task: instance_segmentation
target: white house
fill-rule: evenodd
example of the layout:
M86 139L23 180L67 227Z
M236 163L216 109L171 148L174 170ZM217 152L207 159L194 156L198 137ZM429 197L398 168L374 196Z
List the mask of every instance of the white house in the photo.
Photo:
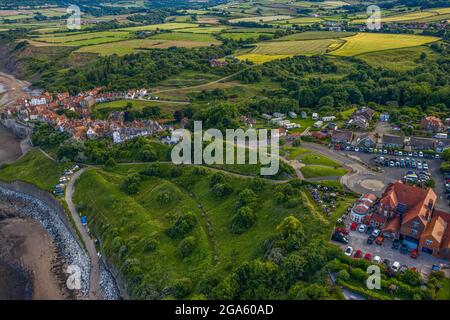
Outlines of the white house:
M337 118L334 116L324 116L326 117L322 117L322 121L326 122L330 122L335 120Z

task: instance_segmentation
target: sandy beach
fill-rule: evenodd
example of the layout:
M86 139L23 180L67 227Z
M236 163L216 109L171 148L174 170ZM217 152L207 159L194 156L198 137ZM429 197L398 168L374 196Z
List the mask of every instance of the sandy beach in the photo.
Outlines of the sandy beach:
M64 267L58 254L56 248L47 232L42 227L39 223L31 219L12 218L0 221L0 246L2 249L0 255L2 261L21 270L23 279L26 277L31 286L31 298L34 300L44 300L67 299L74 298L65 286L65 280ZM27 298L24 292L20 298Z

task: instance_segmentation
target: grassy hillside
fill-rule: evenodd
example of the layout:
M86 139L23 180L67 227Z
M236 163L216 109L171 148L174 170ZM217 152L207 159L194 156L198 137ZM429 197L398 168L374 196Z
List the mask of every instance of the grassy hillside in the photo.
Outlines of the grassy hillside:
M87 215L91 229L101 240L103 250L125 279L131 296L135 298L196 298L200 296L207 298L225 298L220 289L237 268L264 256L264 243L277 234L277 226L289 215L299 220L305 231L304 247L311 239L325 239L332 226L332 222L316 208L304 187L298 184L289 188L293 193L288 201L290 205L278 199L289 185L266 182L260 186L258 180L242 178L231 175L214 173L204 168L186 167L178 169L168 164L160 164L157 170L149 170L146 165L119 166L108 171L97 169L88 170L77 182L75 201L81 212ZM233 232L232 225L242 201L255 212L255 222L242 233ZM178 237L171 236L174 226L187 213L193 214L196 220L194 227ZM141 172L139 186L135 194L127 194L121 187L130 175ZM223 184L230 188L230 194L223 196L218 195L214 182L220 174ZM336 215L341 215L349 203L344 196L338 207ZM187 243L194 243L190 253L183 257L182 253ZM254 190L249 198L241 195L244 189ZM304 280L315 283L312 277ZM321 274L319 267L313 274ZM233 297L240 298L239 294L234 292ZM255 297L261 294L254 292Z
M46 191L52 191L54 187L59 181L59 179L63 171L64 166L51 160L44 155L40 150L35 149L28 152L28 153L13 164L5 165L0 168L0 180L8 182L17 181L23 181L34 185Z

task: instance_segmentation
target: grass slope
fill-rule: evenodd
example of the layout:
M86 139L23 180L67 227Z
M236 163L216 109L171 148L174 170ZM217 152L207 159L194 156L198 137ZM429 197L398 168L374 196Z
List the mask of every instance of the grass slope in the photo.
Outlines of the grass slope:
M7 182L18 181L23 181L34 185L37 187L47 191L52 191L54 187L58 182L64 168L64 166L49 159L38 149L32 149L28 153L13 164L5 165L0 168L0 180Z

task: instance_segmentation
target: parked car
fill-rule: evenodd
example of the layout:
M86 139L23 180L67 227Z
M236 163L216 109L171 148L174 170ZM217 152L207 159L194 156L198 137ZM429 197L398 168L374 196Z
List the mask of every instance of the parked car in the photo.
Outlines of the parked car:
M416 259L418 256L418 251L419 250L415 249L411 251L410 256L411 258Z
M408 253L408 247L404 244L403 243L400 247L400 253L404 254Z
M351 225L350 229L353 231L357 231L356 230L358 226L359 225L355 222L354 221Z
M400 246L400 240L396 239L395 239L392 244L392 248L394 249L398 249Z
M367 252L364 256L364 259L370 262L371 260L372 262L372 254L368 253Z
M360 233L364 233L367 227L365 224L361 224L358 229L358 230Z
M343 235L348 235L349 233L349 231L344 227L342 228L335 228L335 232L339 232L345 234Z
M424 162L423 164L423 168L424 170L428 170L429 169L428 164Z
M395 261L392 265L391 267L392 271L397 272L399 271L401 265L400 264L398 261Z
M354 253L354 258L357 258L358 259L362 257L363 256L363 252L361 250L357 250L355 254Z
M345 249L344 254L347 256L351 256L353 252L353 248L350 246L349 246Z
M371 245L372 243L373 245L373 241L374 242L376 238L371 235L370 235L367 240L367 243Z
M380 264L381 262L381 257L380 256L376 256L373 258L373 262L377 264Z
M377 237L375 242L376 242L377 245L382 245L384 241L384 237L380 235L380 236Z
M374 228L373 226L368 226L365 232L367 234L371 234L373 232Z
M423 157L423 153L421 150L418 154L419 157Z
M384 258L383 263L388 269L390 265L390 263L391 263L389 259L385 259Z
M334 233L332 236L332 240L340 243L347 244L348 244L349 241L348 240L342 233Z
M380 230L378 229L374 229L371 234L372 236L376 238L377 237L380 235Z

